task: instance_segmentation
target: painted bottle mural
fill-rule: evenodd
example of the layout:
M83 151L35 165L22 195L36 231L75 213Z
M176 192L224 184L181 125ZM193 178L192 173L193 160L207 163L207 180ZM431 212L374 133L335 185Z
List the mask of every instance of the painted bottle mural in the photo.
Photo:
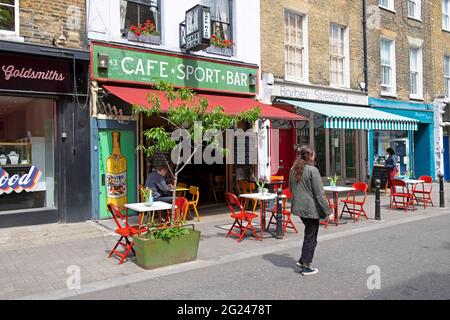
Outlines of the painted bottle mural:
M126 204L128 200L127 193L127 163L125 158L121 151L120 142L120 132L112 132L112 139L113 147L112 154L108 158L106 162L107 195L107 203L112 203L121 208Z

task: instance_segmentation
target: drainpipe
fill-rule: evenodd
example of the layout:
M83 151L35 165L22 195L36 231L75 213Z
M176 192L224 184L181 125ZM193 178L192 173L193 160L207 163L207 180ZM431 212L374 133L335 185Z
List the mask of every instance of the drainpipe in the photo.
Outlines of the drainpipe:
M368 54L367 31L367 2L366 0L362 0L362 11L363 45L364 67L364 84L365 82L364 91L367 95L369 86L368 81ZM366 171L365 173L368 179L370 174L369 171L369 157L368 153L370 148L366 148L366 157L365 161ZM369 140L369 135L367 132L366 137L366 139ZM363 176L362 174L361 177Z
M368 53L367 32L367 4L366 0L362 0L362 12L363 18L362 16L363 28L363 36L364 66L364 79L365 85L364 92L368 93L368 86L369 88L368 81Z

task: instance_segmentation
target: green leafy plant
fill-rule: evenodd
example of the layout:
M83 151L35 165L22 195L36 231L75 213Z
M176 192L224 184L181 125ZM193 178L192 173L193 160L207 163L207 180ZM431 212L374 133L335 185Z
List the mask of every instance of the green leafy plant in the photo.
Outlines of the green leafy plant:
M258 188L258 190L263 190L263 189L265 185L266 181L265 179L261 179L260 177L256 183L256 184Z
M147 202L152 195L152 190L149 188L147 187L142 190L142 194L144 198L145 201Z
M168 228L159 228L153 227L148 229L147 237L149 240L154 239L170 240L170 239L181 236L187 234L191 232L189 228L182 227L178 226L180 227Z
M329 177L328 176L328 180L329 180L331 185L335 186L337 185L337 181L338 181L340 177L335 174L333 176Z

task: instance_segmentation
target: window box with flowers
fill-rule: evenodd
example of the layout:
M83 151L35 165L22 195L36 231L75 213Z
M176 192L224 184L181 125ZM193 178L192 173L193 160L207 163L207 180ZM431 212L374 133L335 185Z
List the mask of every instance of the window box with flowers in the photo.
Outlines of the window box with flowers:
M227 56L232 56L233 54L233 46L235 45L233 41L231 40L226 40L216 35L212 35L211 38L211 46L205 50L209 53Z
M156 25L152 21L148 20L142 25L142 24L135 25L131 25L128 34L127 39L131 41L141 42L146 43L155 44L159 45L161 42L160 32L156 29Z

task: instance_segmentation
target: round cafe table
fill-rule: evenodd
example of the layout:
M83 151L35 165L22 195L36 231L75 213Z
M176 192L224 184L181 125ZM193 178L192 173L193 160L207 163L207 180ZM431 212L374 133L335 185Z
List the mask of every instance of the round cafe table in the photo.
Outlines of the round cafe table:
M262 242L263 236L264 231L265 233L266 225L265 227L266 219L265 213L266 211L266 202L270 200L274 200L278 197L276 193L263 193L257 192L259 193L245 194L240 194L239 197L242 198L251 199L260 201L260 239ZM282 195L282 199L283 198L287 197L284 195Z

